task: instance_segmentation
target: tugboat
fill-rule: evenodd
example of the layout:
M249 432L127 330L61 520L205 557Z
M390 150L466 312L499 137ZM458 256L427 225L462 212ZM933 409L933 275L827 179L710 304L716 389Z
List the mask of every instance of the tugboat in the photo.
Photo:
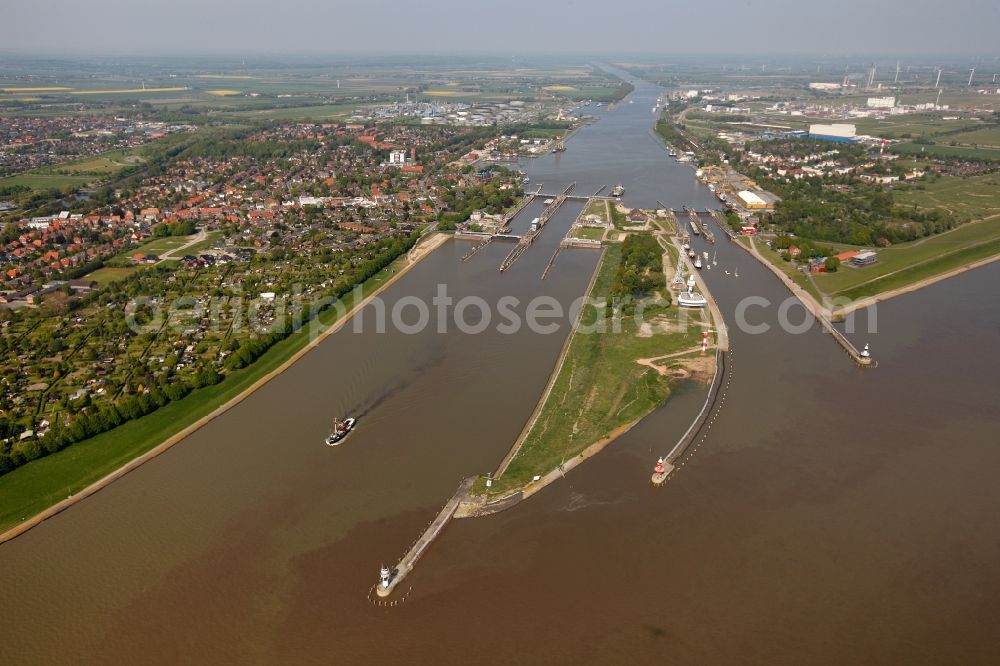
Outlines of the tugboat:
M337 446L342 439L344 439L353 428L356 422L356 418L348 418L343 421L334 418L333 427L325 442L329 446Z
M612 193L612 197L618 198L622 197L625 192L625 187L620 183L613 188Z

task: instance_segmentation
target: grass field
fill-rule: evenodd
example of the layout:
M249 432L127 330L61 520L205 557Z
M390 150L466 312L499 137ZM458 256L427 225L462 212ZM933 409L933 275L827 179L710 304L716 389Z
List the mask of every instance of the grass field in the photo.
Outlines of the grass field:
M108 284L125 278L139 269L132 267L103 267L84 276L85 279L89 279L97 281L99 285L103 287Z
M686 331L656 332L648 336L638 335L640 329L632 318L625 317L620 332L574 332L563 363L545 403L521 447L502 476L494 482L492 492L502 493L524 485L536 475L544 475L610 433L615 428L643 417L669 397L668 380L653 370L637 363L638 359L660 356L694 347L700 339L702 328L690 325ZM601 298L610 292L621 258L621 245L612 245L605 250L591 294ZM654 305L646 310L643 320L677 324L678 309ZM581 321L585 327L604 317L603 309L586 306Z
M963 145L982 145L1000 148L1000 125L994 125L987 127L982 127L965 132L960 133L953 136L954 140Z
M0 178L0 186L22 185L37 190L60 189L64 187L71 187L75 188L85 185L94 180L93 176L80 175L47 174L30 172L4 178Z
M224 381L214 386L197 390L182 400L171 403L145 417L131 421L110 431L71 446L55 454L36 460L0 477L0 532L8 529L25 518L32 516L86 487L154 447L238 395L268 373L277 368L309 342L309 330L303 329L276 344L248 368L229 373ZM397 272L405 259L401 259L366 282L362 288L365 296L378 288ZM325 327L335 323L337 310L332 308L319 315ZM348 294L343 301L348 310L353 306L353 294Z
M252 109L233 111L228 114L237 117L300 120L306 119L321 120L335 118L342 118L352 115L360 105L353 103L344 103L342 104L331 104L273 109Z
M943 177L935 181L919 182L897 189L894 193L896 201L902 206L915 205L921 208L939 208L955 214L965 215L972 219L982 218L1000 212L1000 174L993 174L969 177Z
M594 240L599 240L603 238L606 229L595 227L576 227L573 232L573 237L578 238Z
M964 264L1000 252L1000 216L983 221L965 224L955 230L909 243L878 250L879 263L863 268L842 267L835 273L814 275L814 280L821 290L832 297L845 297L853 299L869 296L906 285L958 267Z
M157 238L141 245L128 253L131 255L140 252L147 255L151 254L160 255L180 247L194 239L194 235L190 236L168 237Z
M215 243L223 238L223 232L219 231L213 231L206 234L206 239L189 247L185 250L185 254L196 255L212 247Z
M902 143L891 147L891 152L902 155L907 156L947 157L963 159L977 160L1000 161L1000 149L980 147L938 145L924 145L912 143Z
M140 94L151 93L178 92L188 90L186 87L140 87L138 88L114 89L82 90L72 90L67 94L78 95L94 95L117 94Z

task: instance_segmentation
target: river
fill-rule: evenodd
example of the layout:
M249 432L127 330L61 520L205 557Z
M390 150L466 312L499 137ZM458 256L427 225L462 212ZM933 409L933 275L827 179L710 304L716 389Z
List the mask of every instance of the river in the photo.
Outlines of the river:
M378 663L996 663L1000 645L993 619L1000 613L1000 483L1000 420L995 409L1000 305L993 292L1000 269L996 263L878 306L878 333L853 333L858 344L871 343L879 368L858 369L820 327L792 336L776 327L785 287L718 232L718 266L704 274L730 325L734 380L709 438L662 489L648 483L654 458L670 448L700 408L705 391L682 387L667 404L593 459L509 512L451 524L400 588L407 600L394 608L376 608L366 598L380 566L399 558L464 476L493 469L528 418L566 335L502 334L338 332L261 390L160 457L0 548L0 587L3 591L0 655L5 663L213 662ZM533 182L554 193L576 180L579 194L622 181L628 205L709 206L713 200L687 166L671 161L650 131L658 89L636 80L636 92L573 136L565 153L540 157L525 166ZM462 264L469 243L448 242L385 292L389 306L407 295L430 299L442 283L455 298L549 295L566 305L582 292L596 265L596 251L563 251L549 279L538 278L580 205L566 205L509 272L496 272L510 246L499 242ZM322 445L331 415L360 412L359 429L336 450ZM738 303L748 295L767 297L775 306L749 309L748 320L773 326L766 334L748 335L733 324ZM522 213L520 225L538 214L538 204Z

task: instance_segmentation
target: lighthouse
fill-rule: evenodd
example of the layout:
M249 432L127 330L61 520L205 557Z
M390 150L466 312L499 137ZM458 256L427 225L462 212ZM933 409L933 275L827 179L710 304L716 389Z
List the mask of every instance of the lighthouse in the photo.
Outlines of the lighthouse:
M389 568L383 565L382 564L380 571L380 587L384 590L389 587L391 573Z
M703 334L703 338L701 350L701 355L705 355L708 347L709 339L709 334L706 330Z
M870 358L869 344L866 344L860 355L864 358Z

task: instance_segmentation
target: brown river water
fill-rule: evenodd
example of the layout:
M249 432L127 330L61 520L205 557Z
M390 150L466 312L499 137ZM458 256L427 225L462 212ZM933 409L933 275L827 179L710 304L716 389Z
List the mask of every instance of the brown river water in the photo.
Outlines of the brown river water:
M379 609L367 599L381 564L398 560L465 476L492 470L527 421L568 332L564 319L558 333L422 333L340 331L251 397L150 463L0 548L0 661L7 663L325 663L992 664L1000 661L1000 483L1000 412L997 408L1000 264L982 268L878 306L877 332L851 334L858 344L870 343L879 368L859 370L818 326L796 336L778 329L778 306L789 294L773 276L718 232L718 266L704 274L730 325L734 381L707 440L662 489L648 483L655 457L670 449L701 407L705 387L680 386L668 403L592 460L512 510L486 518L452 522L400 587L403 604ZM657 89L638 81L633 103L587 111L600 118L571 139L567 152L525 164L533 184L555 193L573 181L584 195L621 180L628 205L712 206L713 198L650 135ZM497 242L465 264L459 260L470 244L450 241L383 294L389 306L408 295L430 300L440 283L456 298L548 295L565 305L582 293L597 263L598 252L564 250L548 280L539 278L559 240L580 209L570 202L508 273L496 272L510 246ZM332 416L360 413L359 429L335 450L322 445ZM774 304L747 310L747 320L773 326L766 334L745 334L734 324L737 304L751 294ZM542 209L538 202L520 216L514 230L523 229ZM801 321L803 309L795 306L788 319Z

